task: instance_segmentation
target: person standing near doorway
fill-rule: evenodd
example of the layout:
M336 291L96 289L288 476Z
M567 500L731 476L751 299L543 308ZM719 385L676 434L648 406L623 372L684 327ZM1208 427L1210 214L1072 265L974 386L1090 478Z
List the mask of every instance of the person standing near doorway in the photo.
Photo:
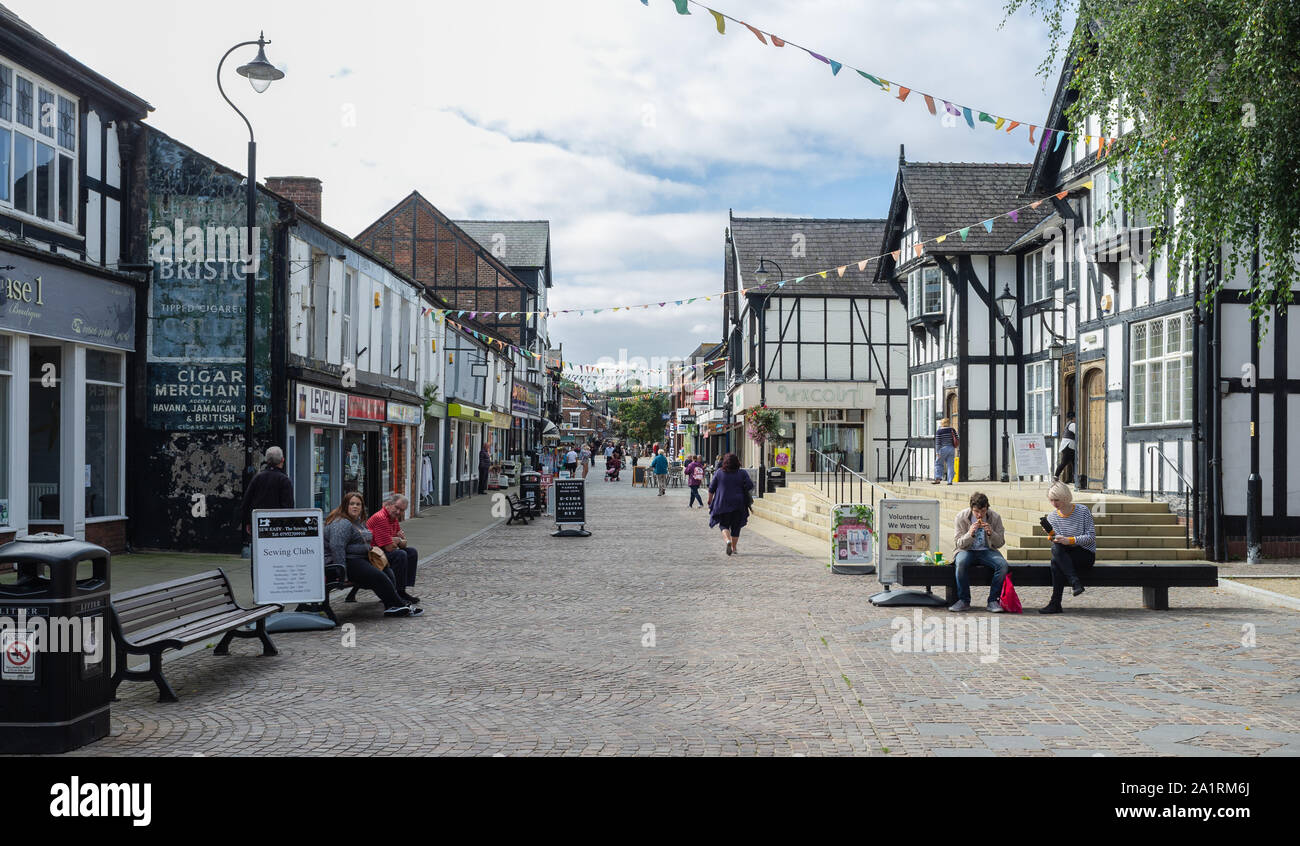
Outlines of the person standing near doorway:
M481 446L478 456L478 493L482 494L486 493L491 462L491 457L488 449L488 445L485 441Z
M936 453L933 484L938 484L946 478L948 485L952 484L955 477L954 464L957 448L960 442L956 430L950 426L950 418L944 417L935 433L935 449Z
M1076 416L1074 412L1069 412L1067 416L1067 426L1061 440L1060 458L1053 475L1058 480L1067 484L1073 482L1073 471L1076 452L1077 429L1075 420Z

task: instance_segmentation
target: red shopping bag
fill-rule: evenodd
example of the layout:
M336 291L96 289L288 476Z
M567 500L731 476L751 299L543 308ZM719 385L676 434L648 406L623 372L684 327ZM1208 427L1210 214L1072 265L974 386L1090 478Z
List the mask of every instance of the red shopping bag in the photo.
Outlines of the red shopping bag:
M999 600L1004 612L1011 613L1022 613L1022 606L1018 596L1014 588L1009 570L1005 577Z

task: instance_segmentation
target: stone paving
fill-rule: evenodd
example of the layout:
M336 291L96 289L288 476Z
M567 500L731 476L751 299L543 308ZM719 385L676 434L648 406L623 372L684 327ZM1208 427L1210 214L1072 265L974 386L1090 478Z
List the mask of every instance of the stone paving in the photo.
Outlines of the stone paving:
M250 642L237 642L226 659L203 652L177 657L165 666L182 702L159 705L153 684L126 683L112 713L112 735L76 755L795 755L1216 755L1300 755L1300 614L1210 589L1173 590L1170 612L1144 611L1139 589L1097 588L1067 602L1064 616L1039 616L1047 589L1024 589L1025 615L963 615L998 623L997 661L969 652L897 652L894 635L915 609L877 609L865 600L880 587L871 577L832 576L822 564L747 530L737 557L726 557L702 510L687 511L684 488L659 498L650 490L603 482L594 469L588 482L589 539L552 539L550 524L497 526L421 567L418 588L428 613L414 620L382 620L377 603L338 604L342 622L355 624L355 646L343 646L344 631L276 635L280 656L263 659ZM922 618L955 618L941 610L923 609Z

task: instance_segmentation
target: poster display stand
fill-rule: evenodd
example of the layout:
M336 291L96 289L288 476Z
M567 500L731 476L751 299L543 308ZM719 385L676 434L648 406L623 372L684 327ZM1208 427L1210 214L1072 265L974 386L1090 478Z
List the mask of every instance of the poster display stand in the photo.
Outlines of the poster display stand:
M897 581L899 564L912 563L928 554L932 556L939 552L941 504L939 500L888 498L882 500L876 513L879 529L877 533L878 542L879 580L886 590L869 597L873 605L890 607L905 606L937 607L946 605L945 599L934 594L930 590L890 589Z
M317 604L325 600L323 514L319 508L302 509L255 509L252 513L251 574L255 604ZM296 611L276 613L267 619L267 630L273 632L308 631L335 628L332 621L313 613Z
M873 505L866 503L845 503L834 506L832 513L831 545L829 567L833 573L848 575L873 575L877 569L874 564L875 520Z
M552 537L589 537L592 532L585 530L585 480L578 478L574 479L564 478L564 474L555 481L553 501L557 531L552 533Z

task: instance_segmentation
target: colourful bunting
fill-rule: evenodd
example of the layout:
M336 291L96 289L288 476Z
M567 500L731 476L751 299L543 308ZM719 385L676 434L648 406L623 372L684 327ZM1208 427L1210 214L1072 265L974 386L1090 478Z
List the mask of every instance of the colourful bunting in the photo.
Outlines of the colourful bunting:
M725 34L725 20L723 15L711 9L707 10L712 14L716 22L716 27L719 34Z
M687 15L691 14L688 7L689 0L673 0L679 15Z
M987 232L991 233L993 228L994 220L991 218L983 221L982 220L982 224L985 228Z
M910 93L911 89L906 87L900 86L898 95L897 99L900 101L905 101L907 97Z
M966 241L968 236L969 231L969 227L965 227L961 229L960 228L959 233L963 241Z
M962 106L962 112L969 127L973 129L975 126L971 108Z
M946 234L936 238L936 243L942 243L946 240L948 236Z
M868 263L869 259L864 259L858 263L858 267L860 271L865 271L866 264Z
M1013 210L1013 211L1008 212L1008 217L1014 222L1018 222L1018 215L1019 215L1018 211Z
M914 255L916 257L920 257L922 253L923 247L922 243L918 243L913 245Z
M838 278L842 278L846 272L847 266L841 266L837 268L837 272Z
M833 75L838 75L838 74L842 67L842 63L833 60L829 60Z
M923 97L928 110L931 115L936 115L936 108L934 98L928 94L924 94Z
M890 253L895 263L899 262L900 254L900 250L895 250Z
M767 45L767 41L764 37L763 33L754 27L748 24L744 24L758 39L762 44Z
M1061 200L1065 199L1068 194L1068 190L1064 190L1054 195L1056 199Z

